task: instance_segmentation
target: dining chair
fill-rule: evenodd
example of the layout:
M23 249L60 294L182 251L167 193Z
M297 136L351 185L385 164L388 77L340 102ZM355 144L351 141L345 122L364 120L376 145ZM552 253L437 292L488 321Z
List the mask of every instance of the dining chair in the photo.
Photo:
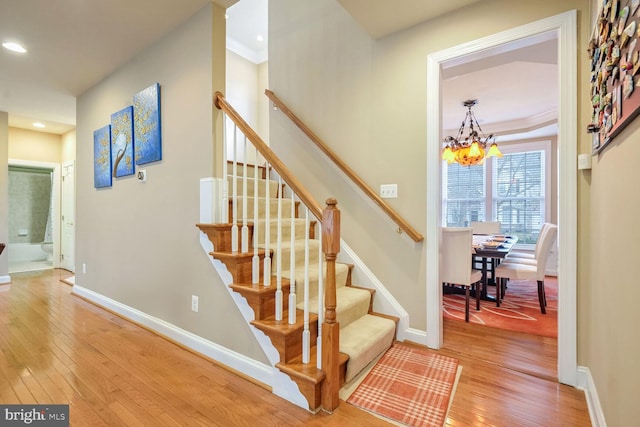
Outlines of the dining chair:
M505 289L506 280L510 279L517 280L533 280L537 281L539 303L542 314L546 314L546 298L544 284L546 266L549 253L552 245L555 241L557 236L557 225L549 225L543 237L541 237L539 255L534 263L519 263L515 261L504 262L495 268L495 276L497 281L496 288L496 299L498 307Z
M473 250L472 246L473 232L471 228L464 228L448 227L443 229L441 246L440 251L440 281L447 286L460 286L464 287L465 293L465 322L469 322L470 289L475 288L476 306L476 310L480 310L480 288L482 281L482 272L472 269L472 256Z
M469 224L473 231L473 234L490 235L496 234L500 233L501 223L498 221L473 221Z
M514 262L520 262L523 260L530 260L535 261L539 256L540 249L541 243L548 229L552 224L548 223L544 223L541 227L536 243L534 253L528 252L524 252L516 250L510 252L505 259L505 261Z

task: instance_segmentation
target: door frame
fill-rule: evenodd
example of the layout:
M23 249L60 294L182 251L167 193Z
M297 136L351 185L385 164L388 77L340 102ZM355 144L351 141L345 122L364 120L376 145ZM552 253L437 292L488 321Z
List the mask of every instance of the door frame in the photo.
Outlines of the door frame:
M441 205L434 206L434 202L441 203L442 198L441 187L442 162L440 158L441 145L441 99L440 88L442 63L476 52L527 37L550 31L557 31L559 78L558 150L558 242L559 250L558 349L558 381L573 386L577 385L577 253L577 176L576 169L577 147L577 57L577 12L573 10L428 55L427 69L427 158L426 162L427 180L427 205L426 234L433 237L426 240L426 288L427 346L439 350L443 341L442 300L442 288L439 278L439 248L441 237Z
M53 195L52 222L53 228L52 232L53 246L53 268L58 268L60 260L61 228L60 216L61 186L61 171L60 164L56 163L45 162L17 159L8 159L8 166L20 166L53 169L52 191Z
M75 273L75 261L76 257L75 250L75 237L76 233L75 229L76 215L76 181L75 160L68 160L70 161L63 162L61 166L61 174L70 165L73 169L73 178L71 194L72 199L73 219L74 224L73 227L73 235L71 240L73 248L73 265L69 266L59 257L60 268L63 268ZM63 207L62 203L64 195L69 196L64 190L64 186L61 181L60 189L61 187L60 212L60 250L62 255L63 233L62 213Z

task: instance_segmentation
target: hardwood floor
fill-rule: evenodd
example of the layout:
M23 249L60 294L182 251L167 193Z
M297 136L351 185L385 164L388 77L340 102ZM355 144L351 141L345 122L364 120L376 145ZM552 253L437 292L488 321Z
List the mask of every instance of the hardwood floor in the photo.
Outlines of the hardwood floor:
M324 413L313 415L277 397L261 387L140 327L72 295L70 286L59 281L71 275L62 269L12 274L12 285L0 285L0 403L69 403L71 425L114 426L158 425L251 426L333 425L338 426L386 426L390 424L343 402L332 416ZM445 321L445 347L440 353L458 358L463 369L447 422L447 426L577 426L590 425L583 393L549 380L555 377L555 342L536 341L505 331L470 329L465 323Z

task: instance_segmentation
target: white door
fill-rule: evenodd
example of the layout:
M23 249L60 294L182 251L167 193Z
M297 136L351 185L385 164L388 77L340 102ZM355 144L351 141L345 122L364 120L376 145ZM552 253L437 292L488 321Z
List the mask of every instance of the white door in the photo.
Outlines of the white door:
M75 250L75 188L74 161L63 163L62 168L61 222L61 252L60 267L70 271L75 272L75 258L74 254Z

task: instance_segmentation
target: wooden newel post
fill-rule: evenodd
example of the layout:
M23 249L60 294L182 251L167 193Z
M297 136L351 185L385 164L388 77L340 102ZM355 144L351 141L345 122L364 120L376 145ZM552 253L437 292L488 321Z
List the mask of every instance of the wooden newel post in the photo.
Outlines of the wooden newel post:
M326 262L325 297L325 307L324 322L322 328L322 368L326 376L322 388L322 406L325 411L332 412L339 406L339 343L340 335L339 324L336 320L336 285L335 262L340 249L340 211L336 207L337 201L331 198L326 201L327 205L322 214L322 247Z

